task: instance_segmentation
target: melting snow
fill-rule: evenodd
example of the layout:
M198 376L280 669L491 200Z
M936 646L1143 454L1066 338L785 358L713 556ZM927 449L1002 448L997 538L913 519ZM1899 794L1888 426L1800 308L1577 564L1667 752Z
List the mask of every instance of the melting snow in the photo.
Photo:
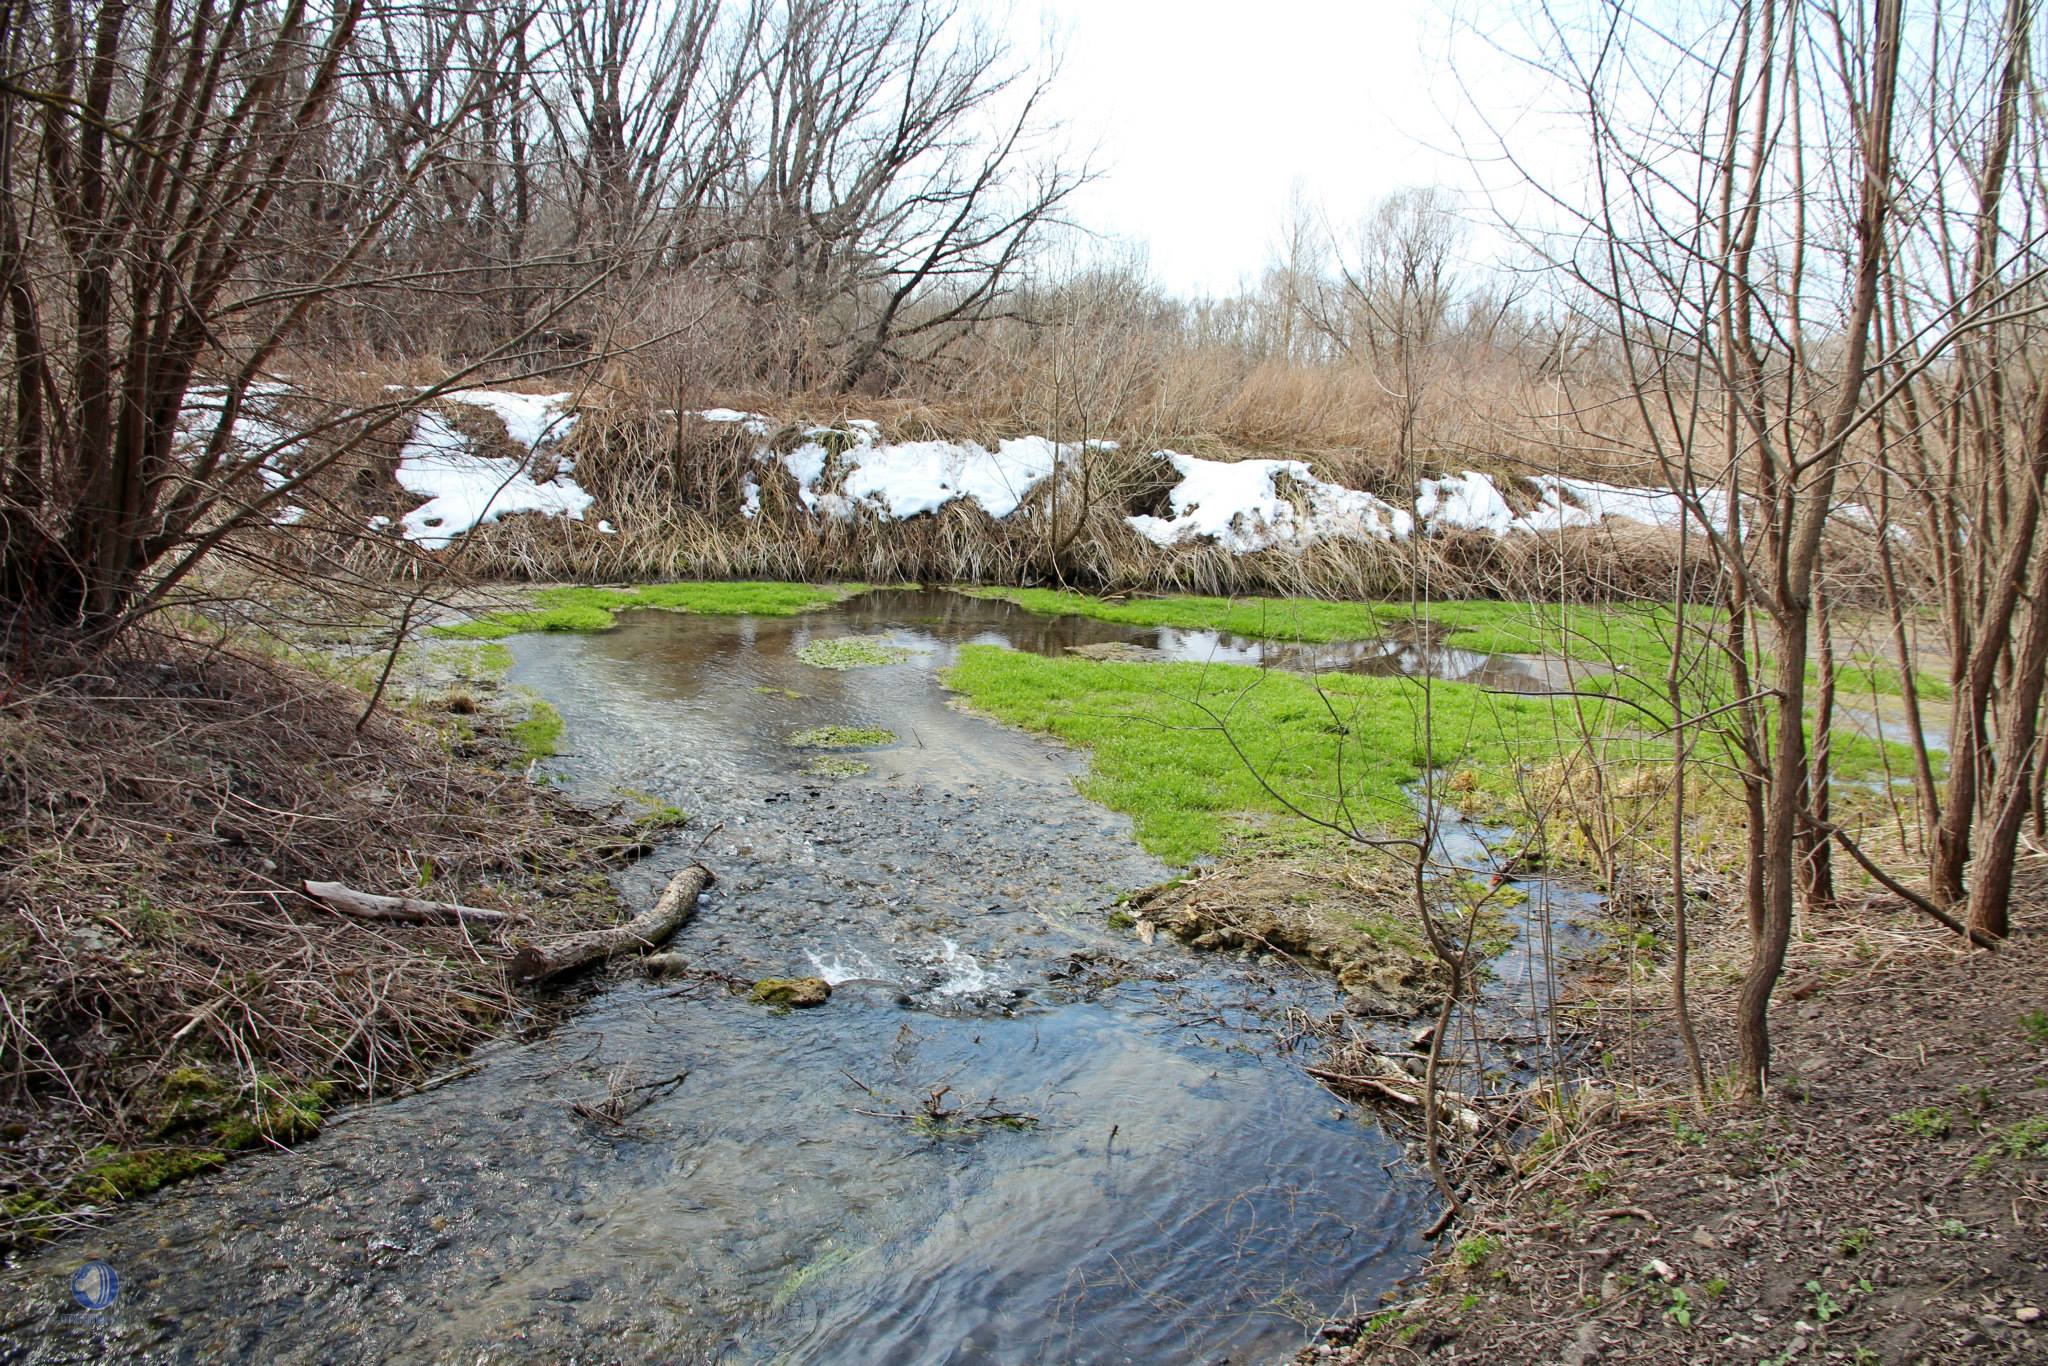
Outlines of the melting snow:
M1369 494L1317 479L1304 462L1280 460L1213 461L1166 451L1182 477L1171 494L1172 518L1135 515L1126 519L1135 531L1166 548L1191 539L1211 538L1237 554L1279 546L1298 548L1320 538L1380 540L1405 538L1413 525L1410 515ZM1302 491L1307 507L1301 508L1279 494L1277 481L1284 474Z
M705 421L724 424L739 424L748 434L765 435L775 426L772 420L764 415L724 408L714 408L697 411L695 415Z
M973 442L926 441L881 445L877 423L853 420L839 427L810 429L811 440L780 457L798 486L799 497L807 508L831 518L845 518L863 506L896 520L933 512L958 498L972 499L997 520L1009 517L1037 484L1052 474L1059 459L1071 457L1078 448L1034 436L1001 441L993 451ZM839 492L819 489L833 458L825 439L837 437L843 442L836 461L843 471ZM745 515L752 516L758 508L758 488L750 488Z
M1538 503L1517 516L1493 477L1480 471L1451 472L1418 480L1413 512L1314 475L1303 460L1214 461L1161 450L1180 476L1170 494L1171 516L1128 516L1132 529L1162 548L1207 539L1234 553L1304 548L1319 540L1383 541L1406 539L1419 525L1433 533L1544 534L1620 520L1673 530L1684 523L1688 505L1676 492L1549 475L1529 478ZM825 519L846 519L863 509L892 521L933 513L957 499L971 499L998 520L1012 516L1036 487L1082 450L1115 451L1116 442L1059 443L1037 435L1002 440L992 450L974 442L923 441L885 444L875 421L851 419L806 430L804 443L779 456L764 447L757 458L788 470L804 508ZM404 488L428 500L401 519L403 534L428 549L440 549L471 528L516 512L582 520L594 501L571 477L565 460L545 482L534 479L529 460L482 456L441 414L426 411L401 455L396 478ZM577 421L570 395L467 389L441 395L444 401L488 410L504 423L509 440L532 455L560 443ZM303 441L271 411L268 401L292 391L281 382L250 385L245 410L230 433L229 459L248 461L263 453L255 472L272 491L292 481ZM175 448L188 460L201 451L220 425L226 390L194 385L180 418ZM713 407L694 414L763 437L783 424L763 414ZM762 486L751 476L742 484L741 516L752 520L762 512ZM1698 502L1717 527L1726 522L1728 495L1706 490ZM1869 528L1876 520L1861 504L1843 504L1834 515L1844 523ZM306 514L298 505L284 505L273 519L290 526ZM372 531L389 525L388 519L371 518ZM602 534L617 534L611 522L599 522Z
M1482 472L1468 470L1461 474L1417 481L1418 495L1415 510L1415 517L1431 530L1456 529L1489 532L1499 538L1514 528L1515 516L1491 478Z
M537 395L511 392L469 389L450 392L442 396L444 400L490 411L502 421L511 440L528 451L534 451L545 442L558 442L567 436L578 417L569 407L574 395L568 393Z
M580 520L594 500L571 479L559 476L543 484L529 477L523 461L476 455L467 440L435 412L421 414L412 439L402 451L396 475L400 486L429 500L403 517L404 536L427 549L443 549L458 535L508 514L534 513Z

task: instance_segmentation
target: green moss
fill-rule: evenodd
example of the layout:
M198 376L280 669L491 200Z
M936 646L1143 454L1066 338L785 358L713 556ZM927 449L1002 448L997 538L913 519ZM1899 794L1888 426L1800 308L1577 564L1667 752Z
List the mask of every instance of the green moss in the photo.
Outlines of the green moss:
M797 657L806 664L827 670L842 671L856 668L885 666L901 663L910 657L913 652L906 648L886 645L856 637L843 637L810 642L797 650Z
M847 778L863 776L871 771L871 765L862 761L836 757L822 756L811 759L803 771L810 776Z
M526 756L529 762L549 757L557 753L564 728L563 718L553 706L542 700L535 699L531 702L526 719L511 726L507 734Z
M65 1193L69 1202L104 1205L139 1196L178 1180L220 1167L228 1161L226 1153L218 1149L178 1146L118 1153L108 1148L96 1150L99 1158L68 1185Z
M897 739L895 732L880 728L860 728L832 725L827 725L794 733L786 737L786 743L797 748L840 749L887 746L895 743Z
M542 589L535 593L531 608L486 615L459 625L437 628L437 635L467 639L492 640L523 633L555 631L590 632L610 630L621 610L649 609L711 615L789 616L839 602L866 589L865 584L815 585L768 582L691 582L649 585L620 589L573 586Z
M755 983L750 994L750 1000L786 1009L815 1007L825 1004L831 994L831 986L821 978L807 977L788 979L764 979Z

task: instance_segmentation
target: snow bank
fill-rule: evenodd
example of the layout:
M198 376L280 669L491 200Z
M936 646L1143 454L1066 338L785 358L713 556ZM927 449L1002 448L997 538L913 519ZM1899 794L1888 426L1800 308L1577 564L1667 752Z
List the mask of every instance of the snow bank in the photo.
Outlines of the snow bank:
M1079 447L1033 436L1001 441L993 451L974 442L931 441L881 444L877 424L858 420L836 428L812 428L807 434L812 439L779 458L794 480L804 507L827 517L843 518L864 507L894 521L934 512L956 499L971 499L997 520L1011 516L1035 487L1054 472L1059 461L1077 454ZM828 468L836 465L841 474L838 491L826 490ZM751 516L758 508L758 490L754 490L744 514ZM836 460L829 440L839 447Z
M1212 539L1237 554L1277 547L1299 548L1319 539L1381 540L1405 538L1413 527L1411 515L1368 494L1323 481L1311 474L1305 462L1272 459L1223 462L1164 451L1182 477L1170 494L1172 517L1133 515L1126 519L1136 532L1164 548L1196 539ZM1279 479L1291 480L1305 507L1280 494Z
M1415 510L1415 518L1432 531L1448 529L1486 531L1500 538L1515 529L1516 517L1489 475L1468 469L1465 473L1418 480L1418 495Z
M1495 479L1480 470L1448 472L1417 481L1413 511L1315 476L1303 460L1216 461L1160 450L1180 477L1169 495L1171 515L1127 517L1134 531L1162 548L1209 540L1233 553L1305 548L1319 541L1399 541L1416 532L1542 535L1618 521L1676 530L1687 517L1687 502L1669 489L1619 486L1587 479L1542 474L1526 481L1536 505L1519 516ZM787 470L803 507L822 519L846 519L863 510L888 521L935 513L956 500L970 499L996 520L1008 519L1066 461L1088 451L1115 451L1115 442L1057 443L1043 436L1024 436L995 443L924 441L885 443L874 421L853 419L807 429L802 444L782 454L762 444L755 460ZM572 465L546 455L574 429L573 395L466 389L441 395L441 401L490 411L528 458L487 457L434 410L422 413L398 463L397 482L426 501L402 518L402 534L426 548L441 549L472 528L518 512L582 520L595 501L570 476ZM230 459L258 462L255 472L274 491L296 476L302 444L273 403L293 390L281 383L254 385L230 435ZM194 385L180 419L175 448L189 461L211 441L223 415L225 389ZM690 415L764 437L785 425L765 414L713 407ZM752 476L743 482L742 518L761 515L763 486ZM1709 491L1698 502L1717 527L1726 524L1727 495ZM1842 523L1870 528L1876 519L1862 505L1844 504L1833 513ZM287 526L305 514L289 504L273 520ZM534 455L553 477L534 478Z
M429 500L402 517L403 535L429 550L445 548L460 534L509 514L530 513L581 520L594 500L570 478L562 475L538 484L528 475L524 461L475 454L469 442L437 413L421 414L413 436L401 452L396 479L406 490Z
M567 436L578 417L570 408L573 394L534 395L514 392L470 389L450 392L442 396L444 400L490 411L502 421L512 442L531 452L545 443L558 443Z

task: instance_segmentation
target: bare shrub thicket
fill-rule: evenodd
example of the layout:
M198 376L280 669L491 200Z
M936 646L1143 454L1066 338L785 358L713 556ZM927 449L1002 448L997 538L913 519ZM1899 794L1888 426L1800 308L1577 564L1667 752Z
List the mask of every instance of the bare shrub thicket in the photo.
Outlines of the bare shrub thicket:
M44 629L115 631L240 529L284 516L366 443L388 436L434 389L662 346L670 370L717 360L704 379L847 389L881 382L1006 308L1013 276L1084 173L1050 154L1038 85L986 30L944 0L805 0L401 5L372 0L313 11L291 0L245 4L16 1L0 10L0 279L10 400L0 412L0 606L12 639ZM440 358L428 391L341 392L348 369L427 353ZM751 344L714 353L676 345L712 316ZM290 413L258 412L285 369L297 398ZM201 382L212 420L195 427L186 408Z
M1981 944L2007 934L2013 855L2025 821L2041 822L2040 707L2048 647L2048 548L2038 530L2048 461L2048 393L2038 368L2042 271L2039 164L2048 126L2026 86L2039 8L2025 0L1992 0L1931 10L1886 0L1845 7L1786 0L1761 0L1681 17L1610 3L1551 6L1529 28L1530 50L1584 115L1593 174L1553 196L1564 230L1526 236L1548 263L1556 293L1627 381L1631 411L1617 415L1605 389L1564 371L1574 426L1680 492L1689 509L1688 541L1712 574L1718 611L1693 615L1673 653L1715 652L1714 689L1671 690L1669 725L1711 739L1747 813L1746 904L1752 953L1738 1013L1740 1088L1760 1094L1770 1073L1766 1013L1800 909L1822 914L1835 901L1838 853L1907 904ZM1846 674L1840 640L1872 605L1901 685L1918 815L1903 841L1837 817L1829 747ZM1829 528L1861 523L1872 531L1860 565L1829 566ZM1928 736L1947 731L1948 775L1939 782ZM1949 694L1944 728L1928 714L1937 691Z

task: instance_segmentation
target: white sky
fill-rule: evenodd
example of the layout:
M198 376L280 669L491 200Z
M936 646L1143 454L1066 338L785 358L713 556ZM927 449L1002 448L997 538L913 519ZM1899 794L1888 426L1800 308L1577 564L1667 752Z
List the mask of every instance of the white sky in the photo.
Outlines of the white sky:
M1403 187L1438 183L1469 198L1475 219L1489 220L1485 182L1498 191L1513 180L1499 166L1475 167L1460 150L1461 136L1479 150L1493 144L1484 122L1510 123L1543 98L1531 76L1473 29L1471 0L1139 0L1011 0L1009 27L1015 57L1033 57L1050 33L1065 55L1053 107L1077 148L1096 147L1102 178L1073 201L1073 214L1084 226L1144 246L1154 278L1176 293L1225 293L1258 276L1277 240L1295 187L1341 227L1381 195ZM1546 155L1551 150L1524 132L1516 154ZM1498 240L1482 228L1472 237L1476 255Z

